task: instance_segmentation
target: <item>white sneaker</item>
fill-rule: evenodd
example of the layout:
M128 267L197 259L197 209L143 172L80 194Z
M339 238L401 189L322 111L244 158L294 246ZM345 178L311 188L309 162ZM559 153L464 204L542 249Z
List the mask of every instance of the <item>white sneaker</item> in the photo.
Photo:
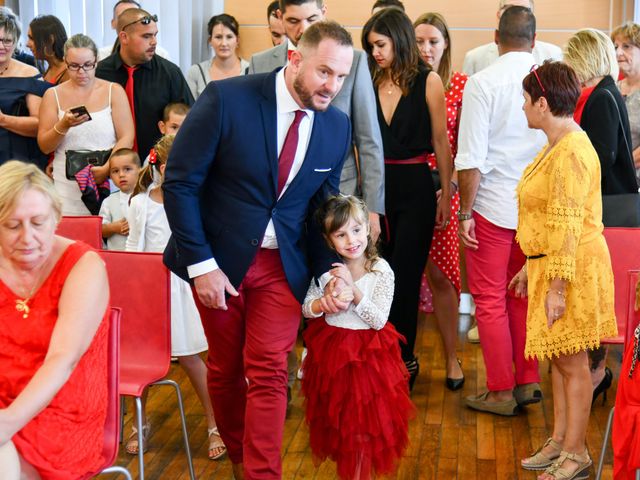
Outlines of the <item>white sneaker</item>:
M307 355L307 348L305 347L302 352L301 355L300 365L301 365L297 372L297 379L302 380L304 375L303 368L302 370L302 365Z
M467 333L467 340L471 343L479 343L480 341L478 329L477 325L474 325Z

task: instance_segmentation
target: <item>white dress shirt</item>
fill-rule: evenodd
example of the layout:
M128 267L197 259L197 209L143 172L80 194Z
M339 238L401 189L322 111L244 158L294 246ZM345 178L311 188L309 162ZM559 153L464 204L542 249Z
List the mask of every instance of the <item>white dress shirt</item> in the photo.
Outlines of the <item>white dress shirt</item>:
M276 75L275 85L276 89L277 123L277 154L279 158L289 129L294 120L296 111L301 110L286 86L284 74L286 68L282 68ZM308 109L304 109L305 114L300 123L298 129L298 142L295 157L287 180L280 195L282 196L301 168L305 157L312 131L314 112ZM219 268L215 259L212 258L187 267L189 277L193 278ZM278 248L278 244L273 221L269 220L262 242L262 248L274 249Z
M547 142L543 131L529 129L522 107L524 102L522 81L536 61L530 52L510 52L501 56L491 65L468 79L463 95L457 154L455 164L457 170L478 169L482 175L473 209L492 223L503 228L515 229L517 225L517 206L515 190L525 168Z
M498 48L496 43L489 43L475 48L467 52L465 56L462 69L464 73L470 76L482 70L494 62L499 56ZM535 59L535 63L541 65L544 61L548 59L561 61L563 58L562 51L558 46L548 43L536 40L532 53Z

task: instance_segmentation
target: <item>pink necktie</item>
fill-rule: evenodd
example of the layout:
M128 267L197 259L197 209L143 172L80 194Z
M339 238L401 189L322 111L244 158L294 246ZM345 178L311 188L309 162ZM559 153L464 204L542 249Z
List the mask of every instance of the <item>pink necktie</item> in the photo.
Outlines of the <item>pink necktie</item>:
M299 135L298 131L301 120L307 114L301 110L297 110L295 113L295 118L288 131L279 157L278 174L278 197L283 189L289 176L294 160L297 148Z

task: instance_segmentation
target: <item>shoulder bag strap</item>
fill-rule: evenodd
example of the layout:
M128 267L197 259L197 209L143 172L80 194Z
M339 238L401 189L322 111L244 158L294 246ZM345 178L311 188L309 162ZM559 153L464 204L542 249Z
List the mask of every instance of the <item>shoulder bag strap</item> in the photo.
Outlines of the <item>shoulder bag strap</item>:
M625 132L624 123L623 123L620 110L616 100L612 93L608 89L604 88L603 90L606 91L613 101L617 112L620 124L620 128L622 129L623 138L629 154L629 158L631 162L634 172L635 170L635 166L633 163L633 154Z
M197 64L197 65L200 71L203 81L204 85L206 86L208 82L207 81L204 71L200 63Z

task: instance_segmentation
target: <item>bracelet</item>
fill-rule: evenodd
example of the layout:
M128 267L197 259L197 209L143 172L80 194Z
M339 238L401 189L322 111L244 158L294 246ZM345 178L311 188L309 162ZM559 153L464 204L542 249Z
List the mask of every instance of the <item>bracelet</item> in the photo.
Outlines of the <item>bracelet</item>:
M57 129L56 124L54 124L53 129L57 134L61 136L65 136L67 133L68 132L63 132Z
M547 292L548 293L550 292L555 293L564 298L565 298L565 293L563 292L562 291L549 289Z
M457 193L459 189L458 184L452 180L450 182L453 188L453 194Z

